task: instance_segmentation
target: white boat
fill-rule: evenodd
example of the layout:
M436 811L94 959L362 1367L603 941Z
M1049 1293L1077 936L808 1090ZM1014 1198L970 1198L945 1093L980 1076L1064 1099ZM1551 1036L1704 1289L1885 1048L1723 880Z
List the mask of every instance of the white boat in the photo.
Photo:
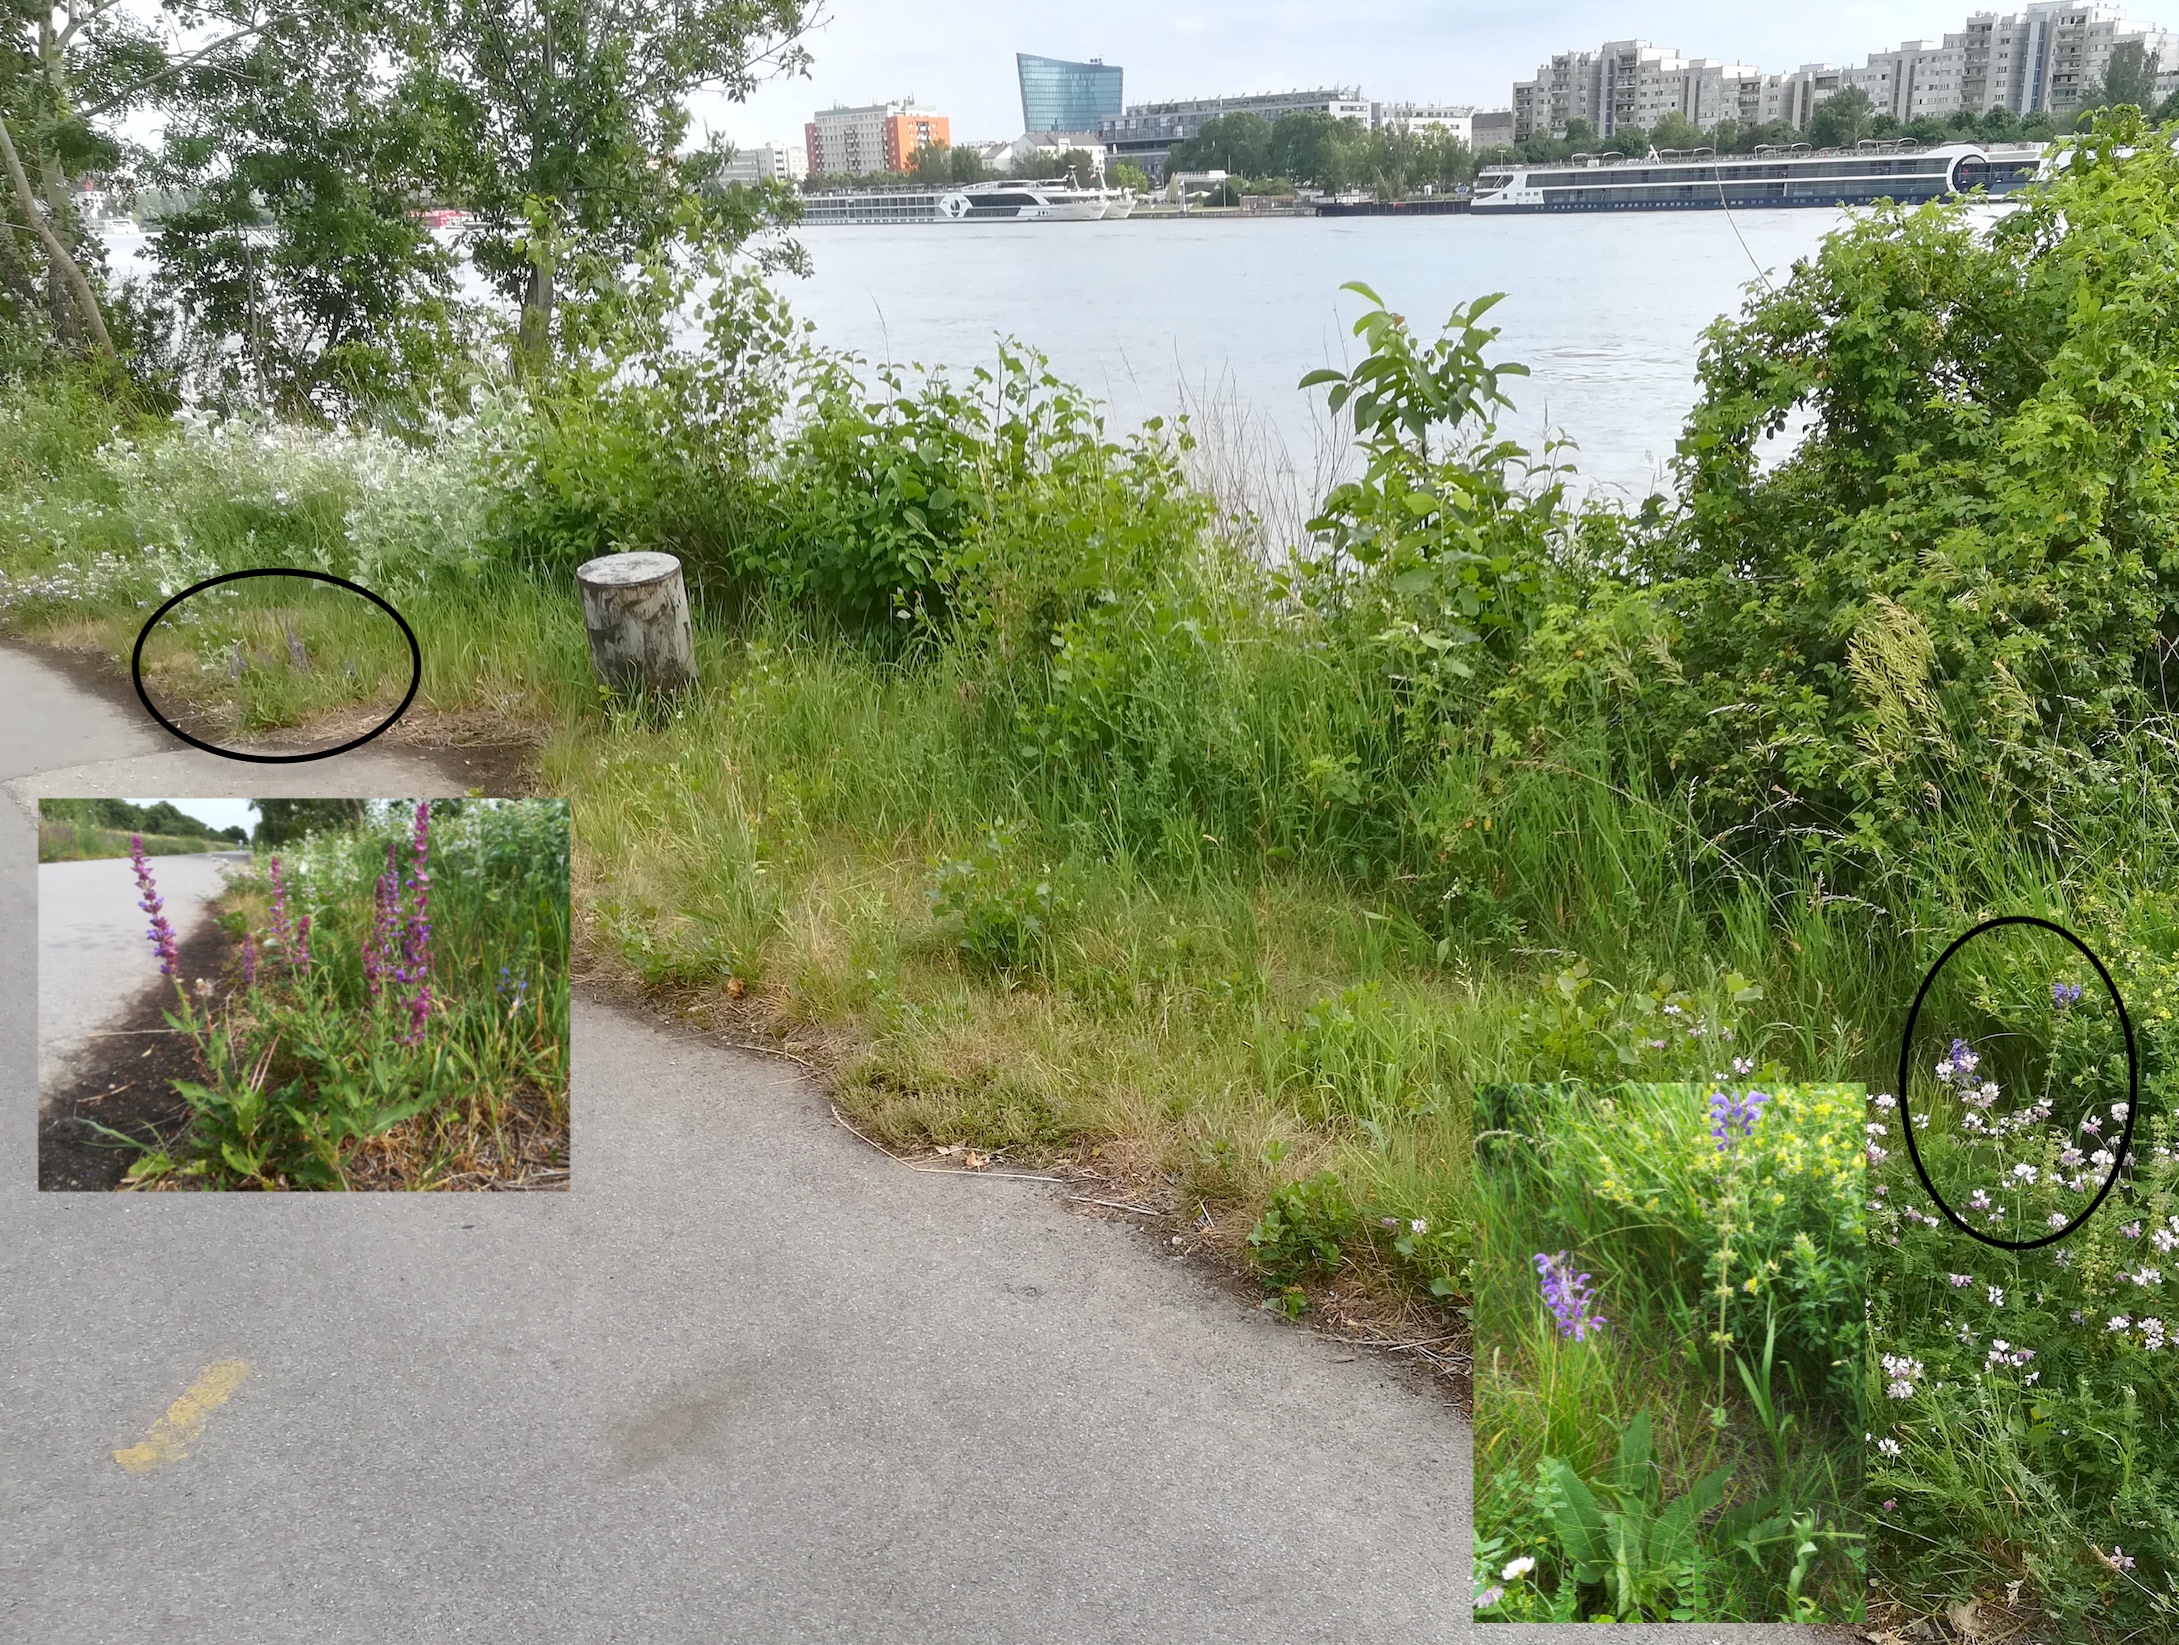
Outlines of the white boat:
M1106 220L1125 219L1130 215L1136 202L1134 193L1131 189L1107 187L1101 191L1104 198L1102 215Z
M1884 198L1910 204L1982 189L1993 196L2009 193L2035 180L2044 165L2042 146L1953 143L1926 148L1910 142L1865 142L1850 150L1812 150L1801 144L1755 150L1754 154L1718 156L1710 150L1670 151L1640 159L1613 154L1583 154L1563 163L1491 167L1476 178L1470 210L1475 213L1854 206Z
M1059 180L1009 180L978 184L943 194L937 203L940 216L949 221L1095 221L1107 216L1107 189L1081 187L1071 175Z

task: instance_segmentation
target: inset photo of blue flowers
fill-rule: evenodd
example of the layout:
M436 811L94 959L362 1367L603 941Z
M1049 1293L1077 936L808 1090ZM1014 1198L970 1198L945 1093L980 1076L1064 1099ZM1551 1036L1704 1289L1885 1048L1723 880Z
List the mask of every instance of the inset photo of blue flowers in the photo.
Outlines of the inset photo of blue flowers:
M1475 1620L1859 1623L1864 1613L1864 1531L1861 1492L1865 1257L1863 1093L1859 1087L1789 1083L1739 1057L1709 1082L1573 1081L1484 1087L1476 1111L1475 1398Z
M560 1189L568 1186L569 820L566 801L541 799L181 799L43 800L40 819L40 1183L45 1189Z

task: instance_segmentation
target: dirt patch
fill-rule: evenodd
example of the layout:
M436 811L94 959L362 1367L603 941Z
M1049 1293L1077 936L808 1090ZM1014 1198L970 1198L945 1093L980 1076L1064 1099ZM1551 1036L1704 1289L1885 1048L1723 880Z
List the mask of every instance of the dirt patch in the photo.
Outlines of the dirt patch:
M200 1080L204 1075L192 1039L167 1027L163 1017L177 1005L173 980L162 976L132 999L108 1030L101 1032L58 1076L54 1089L41 1097L38 1160L40 1190L111 1191L119 1187L140 1149L108 1133L115 1132L148 1148L170 1147L187 1126L191 1109L173 1089L174 1080ZM215 921L207 921L179 947L179 975L186 979L209 978L224 986L231 945Z
M411 749L428 756L447 778L489 797L523 797L537 793L535 759L546 735L541 725L488 711L432 711L414 707L370 746ZM5 639L86 692L124 711L172 747L188 747L146 714L128 675L126 662L86 646L13 635ZM392 704L342 709L263 734L235 746L262 753L300 752L339 745L382 721ZM164 704L161 708L192 734L217 745L232 730L213 716Z

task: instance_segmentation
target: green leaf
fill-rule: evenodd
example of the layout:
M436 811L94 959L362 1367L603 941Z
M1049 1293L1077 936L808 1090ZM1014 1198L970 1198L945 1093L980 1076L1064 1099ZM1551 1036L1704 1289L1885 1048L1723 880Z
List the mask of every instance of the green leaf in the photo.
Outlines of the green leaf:
M1542 1465L1554 1499L1553 1517L1561 1548L1578 1581L1597 1581L1611 1558L1603 1512L1592 1493L1570 1466L1560 1459L1546 1458Z

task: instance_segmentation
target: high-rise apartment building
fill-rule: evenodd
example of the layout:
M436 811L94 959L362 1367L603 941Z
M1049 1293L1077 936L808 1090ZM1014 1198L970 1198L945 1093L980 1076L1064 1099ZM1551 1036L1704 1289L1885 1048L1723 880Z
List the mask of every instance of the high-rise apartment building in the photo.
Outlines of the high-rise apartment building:
M917 148L950 143L950 123L947 117L919 107L910 99L860 106L839 106L818 112L804 128L809 173L861 175L883 171L904 172L911 168Z
M2179 71L2179 38L2155 25L2128 19L2115 6L2066 0L2034 0L2018 14L1983 13L1971 14L1961 32L1947 36L1946 44L1960 50L1961 108L1976 112L2001 107L2023 116L2039 111L2064 116L2080 108L2084 92L2101 82L2114 47L2127 39L2141 42L2162 72Z
M1869 95L1873 111L1905 122L2002 107L2022 117L2043 111L2061 118L2080 109L2084 96L2103 80L2114 47L2130 39L2142 43L2157 71L2158 98L2179 89L2179 35L2126 17L2117 6L2097 0L2031 0L2020 13L1973 13L1961 31L1872 53L1860 68L1808 63L1782 75L1692 58L1640 41L1607 42L1600 50L1557 54L1513 89L1514 141L1564 132L1571 119L1586 119L1604 139L1623 126L1652 127L1663 113L1677 111L1704 128L1728 117L1751 123L1779 120L1804 128L1817 105L1837 91L1856 87Z
M1514 141L1537 135L1563 133L1573 119L1585 120L1605 139L1628 127L1651 128L1668 113L1677 113L1706 129L1727 118L1751 121L1760 118L1765 78L1760 68L1703 58L1685 59L1675 50L1636 40L1606 42L1599 50L1559 53L1540 66L1535 79L1514 84Z
M1023 129L1027 132L1092 132L1102 120L1118 118L1123 112L1123 68L1095 59L1078 63L1017 52L1017 69L1023 115Z

